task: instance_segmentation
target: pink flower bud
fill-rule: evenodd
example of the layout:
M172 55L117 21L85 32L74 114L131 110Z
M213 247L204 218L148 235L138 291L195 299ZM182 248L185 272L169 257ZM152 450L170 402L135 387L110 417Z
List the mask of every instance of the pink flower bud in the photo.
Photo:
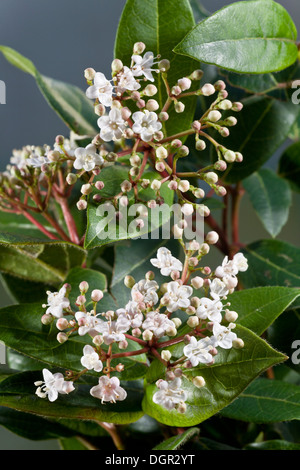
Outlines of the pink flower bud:
M103 293L102 291L98 289L94 289L91 294L91 300L94 302L99 302L103 297Z

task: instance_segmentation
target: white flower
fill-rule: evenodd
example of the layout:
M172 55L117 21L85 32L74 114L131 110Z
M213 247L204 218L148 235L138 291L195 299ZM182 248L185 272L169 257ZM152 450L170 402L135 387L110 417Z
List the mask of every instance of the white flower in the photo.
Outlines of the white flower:
M169 312L174 312L179 309L183 308L187 308L190 306L190 302L189 297L192 295L193 291L192 287L186 285L182 285L176 281L173 281L167 284L167 293L163 296L169 301L166 307Z
M151 51L145 53L143 57L139 55L132 55L132 61L136 64L131 67L134 76L138 76L138 77L143 75L147 78L146 79L153 82L154 80L152 73L156 69L151 69L154 64L154 57L153 52L149 52Z
M43 166L44 164L48 164L51 163L47 156L43 156L35 154L31 154L29 158L27 158L26 163L27 166L30 166L34 168L39 168Z
M94 78L94 84L86 90L86 96L90 99L98 99L100 103L107 107L111 106L112 102L112 98L113 88L112 84L108 81L103 73L97 71Z
M126 127L126 123L123 119L120 110L116 108L112 108L110 111L108 116L101 116L97 122L100 129L100 136L104 141L108 142L112 140L118 140L122 138L124 132Z
M237 335L230 330L235 327L235 324L231 324L227 327L223 326L218 323L214 323L213 328L213 334L216 341L216 346L219 346L224 349L228 349L232 348L232 342L237 339Z
M125 341L125 337L124 333L128 331L130 327L130 321L124 316L120 316L116 321L108 320L109 321L100 320L96 327L97 331L103 336L104 344L108 345L115 342Z
M52 402L58 398L58 394L68 394L74 390L73 382L69 381L65 381L63 375L59 373L52 374L49 370L45 369L42 370L44 381L38 381L34 383L37 387L36 393L40 398L44 398L48 397L49 401Z
M229 292L228 288L225 283L218 278L216 278L211 282L210 287L210 293L211 297L215 300L219 300L227 296Z
M245 272L248 268L248 262L244 255L241 253L237 253L233 258L233 262L240 273L241 272Z
M71 139L64 139L63 143L63 147L67 154L72 157L75 155L75 151L77 147L76 143L75 143L74 139L70 138ZM56 143L54 143L54 150L60 152L63 157L65 155L63 151L60 146Z
M200 363L209 364L213 362L213 357L210 351L216 346L216 341L214 337L207 337L203 338L198 341L195 337L191 337L190 343L183 348L183 353L189 360L193 367L196 367Z
M221 312L223 308L223 305L221 301L217 300L212 300L208 298L204 297L200 299L200 303L198 307L197 306L196 314L198 318L203 319L207 319L214 322L220 322L222 321L222 317Z
M151 312L149 313L148 313L145 320L142 325L143 329L152 331L154 335L158 338L159 338L165 335L167 330L170 328L174 329L174 323L170 320L169 319L166 314L162 314L155 312Z
M169 382L162 380L158 381L157 384L159 391L155 392L153 396L153 402L158 405L162 406L168 410L171 410L175 408L182 402L183 402L187 399L187 395L185 391L181 387L182 383L180 378L176 377L173 381Z
M81 359L81 363L85 368L89 370L93 370L97 372L101 372L103 368L103 364L101 360L100 361L99 356L92 346L88 345L86 345L83 349L83 355Z
M159 287L156 281L152 280L153 281L150 280L142 279L132 287L131 294L134 299L134 294L137 292L141 293L143 297L143 302L148 303L152 303L152 305L155 305L158 301L158 296L156 292L157 291Z
M164 247L162 247L158 249L157 254L157 258L154 258L150 260L151 264L156 267L160 269L161 274L165 276L169 276L170 275L172 271L182 271L183 267L181 261L172 256L171 251Z
M75 314L75 318L77 321L79 326L78 331L78 335L82 336L86 334L93 336L97 335L100 332L99 329L101 325L102 320L97 317L94 313L94 311L88 312L84 312L80 311Z
M91 388L90 393L93 397L100 399L102 403L107 402L115 403L117 401L121 401L126 399L127 395L126 391L120 386L120 382L118 378L114 377L110 378L106 376L99 377L99 384Z
M162 124L158 121L158 117L156 113L151 111L145 110L144 112L140 111L135 112L132 116L134 123L132 129L135 133L140 135L141 139L146 142L150 141L157 132L162 128Z
M248 269L248 265L247 260L242 253L237 253L230 261L227 256L224 259L221 266L218 266L215 272L215 275L223 280L223 282L227 285L229 289L236 287L238 281L236 276L239 271L245 271Z
M63 317L64 309L68 308L70 306L70 302L66 295L67 290L65 286L64 286L57 292L53 292L47 291L48 298L47 299L47 304L43 305L43 308L48 307L46 311L46 314L50 314L57 318L59 318Z
M130 91L134 91L138 90L141 86L138 82L138 81L135 80L133 72L127 67L125 65L122 72L121 72L117 75L118 83L117 92L122 93L128 90Z
M102 157L96 152L96 147L92 144L90 144L84 148L76 148L74 155L75 156L75 160L73 164L74 168L78 170L92 171L96 166L102 165L104 161Z
M116 313L118 315L118 319L124 316L130 323L130 327L133 328L139 328L142 324L144 317L139 308L139 307L138 303L133 301L129 301L125 307L117 310Z
M11 158L10 159L10 163L13 165L17 166L18 169L22 169L26 168L27 164L27 160L28 154L25 150L26 149L19 150L15 150L17 149L13 150L13 154Z

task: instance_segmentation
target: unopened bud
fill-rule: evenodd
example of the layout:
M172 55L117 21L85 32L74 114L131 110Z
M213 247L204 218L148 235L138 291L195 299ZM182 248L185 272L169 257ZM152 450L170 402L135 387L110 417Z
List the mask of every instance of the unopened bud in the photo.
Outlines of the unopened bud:
M214 165L214 169L218 171L225 171L227 169L227 165L225 161L223 160L218 160Z
M161 355L162 359L168 362L171 358L172 356L171 352L167 350L163 350L161 353Z
M135 284L136 283L134 278L132 276L128 275L124 277L124 283L126 287L131 289Z
M68 340L68 335L62 332L59 332L57 335L57 341L61 344L62 344Z
M91 184L87 183L88 184L83 184L81 187L81 193L84 195L88 195L92 192L92 188Z
M181 113L184 112L185 108L185 107L184 103L178 101L177 103L176 101L174 108L177 113Z
M150 111L154 111L158 110L159 106L159 104L156 100L152 99L147 100L146 109Z
M199 319L198 317L193 315L188 318L187 323L190 328L194 328L198 326L199 324Z
M69 173L66 178L66 180L67 184L72 185L74 185L77 181L77 175L72 173Z
M224 110L230 110L232 107L232 102L230 100L226 99L218 103L218 108Z
M193 71L191 75L190 76L191 80L195 80L198 81L202 78L203 74L203 71L199 69L198 69L194 71Z
M146 329L143 333L142 336L144 340L145 341L149 341L151 340L153 336L153 332L149 330Z
M161 160L162 159L163 159L167 158L168 154L168 152L166 148L162 146L161 146L156 149L156 157Z
M51 324L52 323L54 318L53 317L51 314L44 314L41 318L41 320L42 324L47 325Z
M128 192L132 189L132 185L129 181L125 180L121 185L121 190L124 194L124 192Z
M57 330L58 329L62 331L68 328L69 323L67 319L65 318L59 318L56 323Z
M114 74L120 73L123 68L123 64L122 61L118 59L114 59L112 62L111 67L111 69L113 73Z
M215 123L216 122L220 120L222 116L220 112L216 110L212 110L214 111L210 111L207 117L207 120Z
M76 204L76 205L79 211L80 210L85 210L87 207L87 201L83 199L80 199Z
M103 297L103 293L102 291L98 289L94 289L91 294L91 300L94 302L99 302Z
M206 147L206 142L204 140L200 139L199 138L196 142L195 146L196 150L201 151L203 151Z
M162 59L159 63L158 66L161 71L164 72L168 71L170 68L170 61L166 59Z
M238 112L242 110L243 108L243 104L239 102L236 102L232 103L232 111Z
M191 285L196 289L200 289L203 285L203 279L199 276L194 277L191 281Z
M106 110L105 106L102 104L101 103L97 104L94 108L95 114L97 114L99 116L103 116L105 114Z
M96 73L94 69L92 68L86 68L84 72L84 76L86 80L91 81L94 79Z
M143 53L146 47L146 45L142 42L138 42L134 44L133 49L133 53L139 55Z
M186 77L179 79L177 83L179 87L180 87L182 91L188 90L191 86L192 83L190 79Z
M84 281L82 281L79 285L79 289L81 293L82 294L86 293L88 291L89 287L89 286L88 282Z
M205 238L205 241L209 244L216 244L218 242L219 238L219 237L218 233L214 231L209 231L211 232L208 232Z
M161 112L158 117L159 117L159 120L163 122L167 121L169 119L169 115L168 113L164 111L165 112Z
M228 310L226 308L224 319L229 322L235 322L237 320L238 316L237 312Z
M212 172L207 172L206 174L205 172L204 178L205 180L209 185L217 183L218 179L218 175L216 173Z
M121 110L121 115L122 117L125 121L129 119L131 115L131 112L129 108L125 107L124 106Z
M122 340L124 341L120 341L118 344L119 349L122 350L126 349L128 347L128 343L127 340Z
M157 94L158 90L156 86L152 84L148 84L144 90L144 93L145 95L150 97L151 96L155 96L153 95Z
M235 152L234 152L230 150L226 150L224 154L224 158L228 163L232 163L236 160L236 156Z
M193 378L193 383L197 388L201 388L201 387L205 386L206 383L204 378L201 376L197 376Z
M215 93L216 90L215 89L213 85L209 83L207 83L200 90L202 95L206 96L210 96Z
M236 338L238 339L233 340L232 344L235 349L242 349L244 346L244 341L240 338Z
M189 191L190 187L190 182L187 180L181 180L178 185L178 189L182 192L186 192Z

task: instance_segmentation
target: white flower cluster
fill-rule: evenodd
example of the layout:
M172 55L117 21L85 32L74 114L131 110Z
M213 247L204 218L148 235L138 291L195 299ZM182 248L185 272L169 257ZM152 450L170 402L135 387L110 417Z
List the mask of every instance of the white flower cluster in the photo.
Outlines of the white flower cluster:
M42 318L43 324L49 324L55 317L58 330L57 339L61 344L67 341L70 335L89 336L90 339L84 347L80 363L84 368L82 372L69 376L66 382L60 374L52 374L48 371L44 371L44 386L38 382L37 394L54 402L59 393L68 393L74 389L71 379L76 380L80 375L89 371L94 371L100 374L98 385L91 388L90 393L103 403L124 400L127 395L125 390L121 387L119 379L110 374L123 371L122 357L145 353L149 355L149 359L158 358L166 368L166 376L156 383L158 389L153 396L153 402L170 410L175 409L183 414L187 407L188 392L184 389L185 370L196 367L200 364L212 365L219 348L227 349L243 347L243 341L233 332L238 314L228 309L229 305L227 298L237 284L237 273L247 269L247 261L242 253L237 253L231 261L226 257L221 265L213 272L207 272L207 278L196 276L189 281L189 276L194 270L187 271L186 266L165 247L160 247L155 258L150 259L152 265L160 270L162 276L171 277L171 280L160 285L156 282L152 271L147 272L144 279L137 281L131 276L126 276L124 281L131 293L131 298L123 308L98 313L98 304L105 294L100 290L96 289L91 292L92 310L86 309L86 294L89 288L88 282L82 281L79 286L80 294L76 300L77 311L73 311L69 299L70 285L65 285L57 292L47 292L48 298L43 307L47 309ZM181 341L183 345L183 358L172 363L168 347ZM183 321L178 317L177 311L185 312L190 332L182 336L178 330ZM198 387L206 385L203 377L197 376L192 382ZM128 349L129 341L136 341L142 349L136 350ZM113 354L112 345L117 345L120 352ZM192 296L201 289L205 295ZM194 252L188 251L190 257Z

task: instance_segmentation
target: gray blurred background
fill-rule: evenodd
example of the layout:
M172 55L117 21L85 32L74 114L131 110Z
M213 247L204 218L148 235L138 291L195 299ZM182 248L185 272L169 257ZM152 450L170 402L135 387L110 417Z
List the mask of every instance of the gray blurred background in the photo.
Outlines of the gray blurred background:
M126 1L121 0L0 0L0 44L12 47L31 60L42 74L74 84L85 90L86 86L83 74L84 68L91 67L108 75L113 57L113 45L119 18ZM0 105L0 171L4 170L9 160L13 148L20 148L24 145L31 144L37 145L52 144L57 134L68 135L67 128L48 106L37 87L33 78L8 64L0 53L0 79L6 83L7 90L6 105ZM56 441L35 442L23 439L0 427L0 450L55 450L59 447ZM246 243L257 239L268 237L260 223L249 210L249 204L246 197L242 206L242 217L248 222L241 226L241 239ZM299 197L295 196L291 210L290 220L280 234L280 239L298 245L300 223L299 208ZM299 31L300 27L300 0L278 0L291 15ZM221 0L202 0L202 4L211 12L234 2ZM0 306L9 305L11 301L5 292L1 291ZM249 222L249 212L253 218L253 223ZM272 160L272 165L276 165L276 157Z

